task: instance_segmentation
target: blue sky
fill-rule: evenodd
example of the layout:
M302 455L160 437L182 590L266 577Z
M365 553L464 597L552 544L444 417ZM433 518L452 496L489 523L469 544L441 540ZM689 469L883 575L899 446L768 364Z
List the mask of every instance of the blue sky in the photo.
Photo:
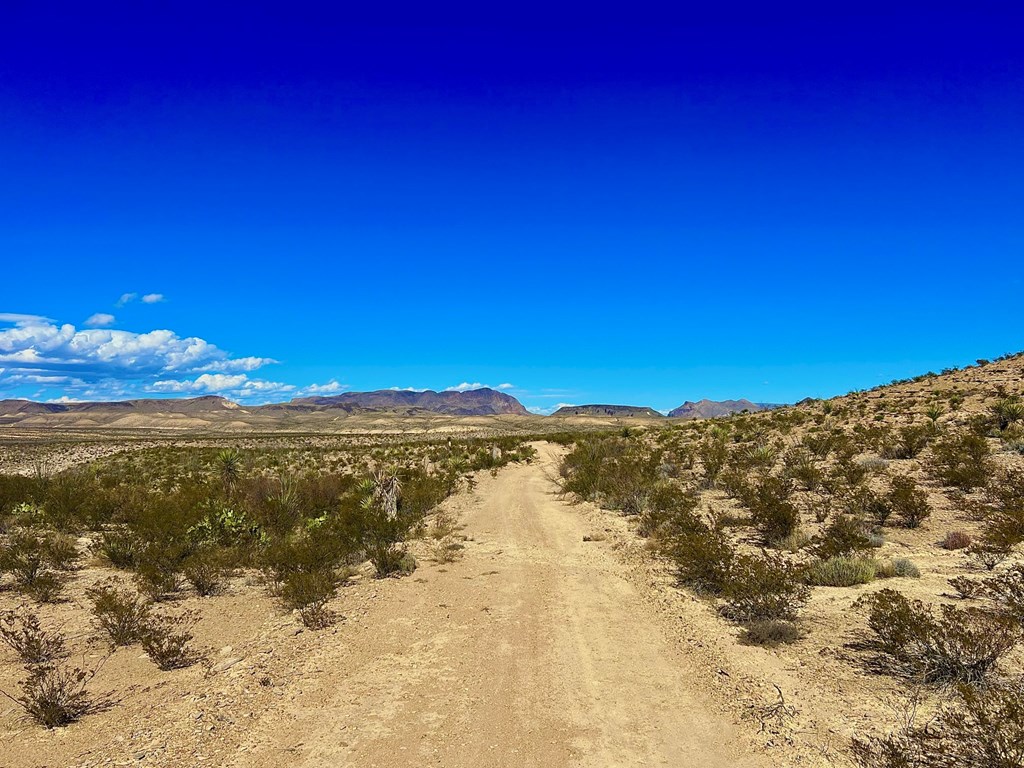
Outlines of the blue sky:
M1018 38L1024 12L1006 6L933 3L885 10L732 5L721 12L691 7L677 17L655 6L590 6L586 15L518 6L446 15L391 6L380 16L356 6L174 6L98 10L25 3L5 10L0 37L0 397L94 399L219 394L253 403L354 388L502 386L538 412L562 403L621 402L669 409L688 399L745 397L770 403L825 396L1024 348L1020 268L1024 253L1024 53Z

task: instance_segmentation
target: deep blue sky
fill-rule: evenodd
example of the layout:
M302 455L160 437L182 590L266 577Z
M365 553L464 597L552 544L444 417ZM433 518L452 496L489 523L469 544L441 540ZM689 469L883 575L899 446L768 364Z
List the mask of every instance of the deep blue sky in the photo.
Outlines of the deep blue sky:
M904 10L743 7L675 13L631 3L562 13L515 4L445 16L392 5L380 13L285 3L272 10L161 4L163 9L87 9L15 2L0 13L0 338L0 396L88 398L217 391L250 401L288 399L313 384L360 389L506 383L531 408L599 401L674 407L686 399L740 397L769 402L828 395L1024 348L1021 269L1024 251L1024 12L982 4L900 4ZM94 313L114 315L93 322L124 334L83 333ZM231 356L185 340L200 338Z

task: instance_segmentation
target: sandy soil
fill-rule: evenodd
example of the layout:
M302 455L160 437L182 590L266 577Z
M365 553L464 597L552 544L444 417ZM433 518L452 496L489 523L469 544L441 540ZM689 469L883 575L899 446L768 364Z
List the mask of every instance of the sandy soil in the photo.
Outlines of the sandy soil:
M22 720L13 704L0 707L0 766L281 766L390 766L399 764L458 766L747 766L791 764L779 753L763 755L766 737L753 722L738 719L743 707L734 690L708 682L727 673L707 666L707 657L679 638L679 617L668 616L630 571L612 537L602 540L601 511L562 502L553 481L559 448L541 444L539 461L480 477L476 491L448 500L465 525L466 548L460 560L444 566L423 561L414 576L399 580L362 579L342 591L333 607L346 618L322 632L302 631L293 617L281 616L259 587L240 580L226 596L183 602L204 612L196 637L210 649L211 665L162 674L136 648L120 649L107 662L94 684L117 695L118 704L67 728L48 732ZM87 636L86 611L68 604L48 609L72 636ZM11 691L15 678L13 664L4 664L0 685ZM76 592L103 575L90 567L79 577ZM85 640L92 659L103 653L96 643Z

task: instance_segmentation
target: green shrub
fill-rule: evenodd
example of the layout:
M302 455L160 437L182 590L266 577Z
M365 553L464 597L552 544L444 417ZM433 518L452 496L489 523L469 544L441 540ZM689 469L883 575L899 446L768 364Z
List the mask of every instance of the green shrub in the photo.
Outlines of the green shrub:
M903 527L914 529L919 527L921 523L931 515L931 509L926 492L918 487L916 482L913 478L903 475L897 475L890 481L890 490L886 497L887 503Z
M1024 565L1016 564L994 578L986 579L983 583L985 593L994 600L999 611L1011 618L1024 626Z
M130 570L137 567L140 557L140 542L130 531L122 529L103 531L96 548L98 553L116 568Z
M870 549L871 545L869 534L864 525L859 519L848 515L836 515L831 520L820 536L816 539L813 549L814 554L823 561L833 557L846 556Z
M140 641L150 616L151 603L130 590L119 586L112 580L88 589L85 593L92 604L93 617L97 625L114 646L126 646Z
M674 562L679 583L701 593L720 594L726 587L735 556L734 550L728 538L720 529L710 526L691 510L678 510L663 528L664 533L660 541L661 551Z
M873 559L857 557L834 556L824 560L820 560L809 565L805 571L805 578L808 584L816 586L845 587L869 583L875 578L877 565Z
M800 577L799 570L783 557L766 553L762 556L739 555L735 557L724 591L725 605L723 612L728 618L742 622L765 620L793 620L809 598L809 590Z
M29 529L22 529L14 532L9 536L7 544L0 548L0 572L9 572L13 577L16 585L20 591L40 602L54 602L60 595L66 581L65 572L74 566L78 554L72 545L69 549L66 539L57 534L41 534Z
M757 485L750 503L751 518L765 544L774 545L790 536L799 526L800 518L798 510L791 500L793 488L790 480L773 476L765 476Z
M927 425L915 424L901 427L894 438L887 442L883 447L881 452L882 458L893 459L908 459L915 458L927 447L931 431Z
M150 658L160 669L165 671L188 667L200 660L203 656L190 645L193 638L192 629L198 620L198 613L191 610L174 616L169 615L149 616L140 637L143 649Z
M340 580L333 570L326 569L313 571L294 571L287 574L282 583L280 595L282 601L287 608L297 610L303 624L308 628L321 629L333 623L334 615L327 607L328 602L335 596Z
M225 569L223 556L220 550L209 547L204 547L190 555L183 563L183 575L198 595L205 597L215 595L221 591Z
M932 446L932 471L947 485L969 491L985 485L991 473L990 450L987 440L982 436L970 431L964 431L951 434L935 442Z
M88 684L96 674L96 670L85 670L60 664L38 666L31 669L27 678L22 684L22 694L17 697L3 694L20 706L33 720L47 728L62 727L74 722L98 707L99 702L90 695L87 689Z

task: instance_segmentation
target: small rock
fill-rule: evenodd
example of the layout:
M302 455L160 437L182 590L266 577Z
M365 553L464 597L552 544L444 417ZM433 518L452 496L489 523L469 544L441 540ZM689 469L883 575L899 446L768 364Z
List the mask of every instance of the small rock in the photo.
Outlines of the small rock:
M219 662L212 667L212 671L217 672L225 671L229 669L242 661L242 659L238 657L230 657Z

